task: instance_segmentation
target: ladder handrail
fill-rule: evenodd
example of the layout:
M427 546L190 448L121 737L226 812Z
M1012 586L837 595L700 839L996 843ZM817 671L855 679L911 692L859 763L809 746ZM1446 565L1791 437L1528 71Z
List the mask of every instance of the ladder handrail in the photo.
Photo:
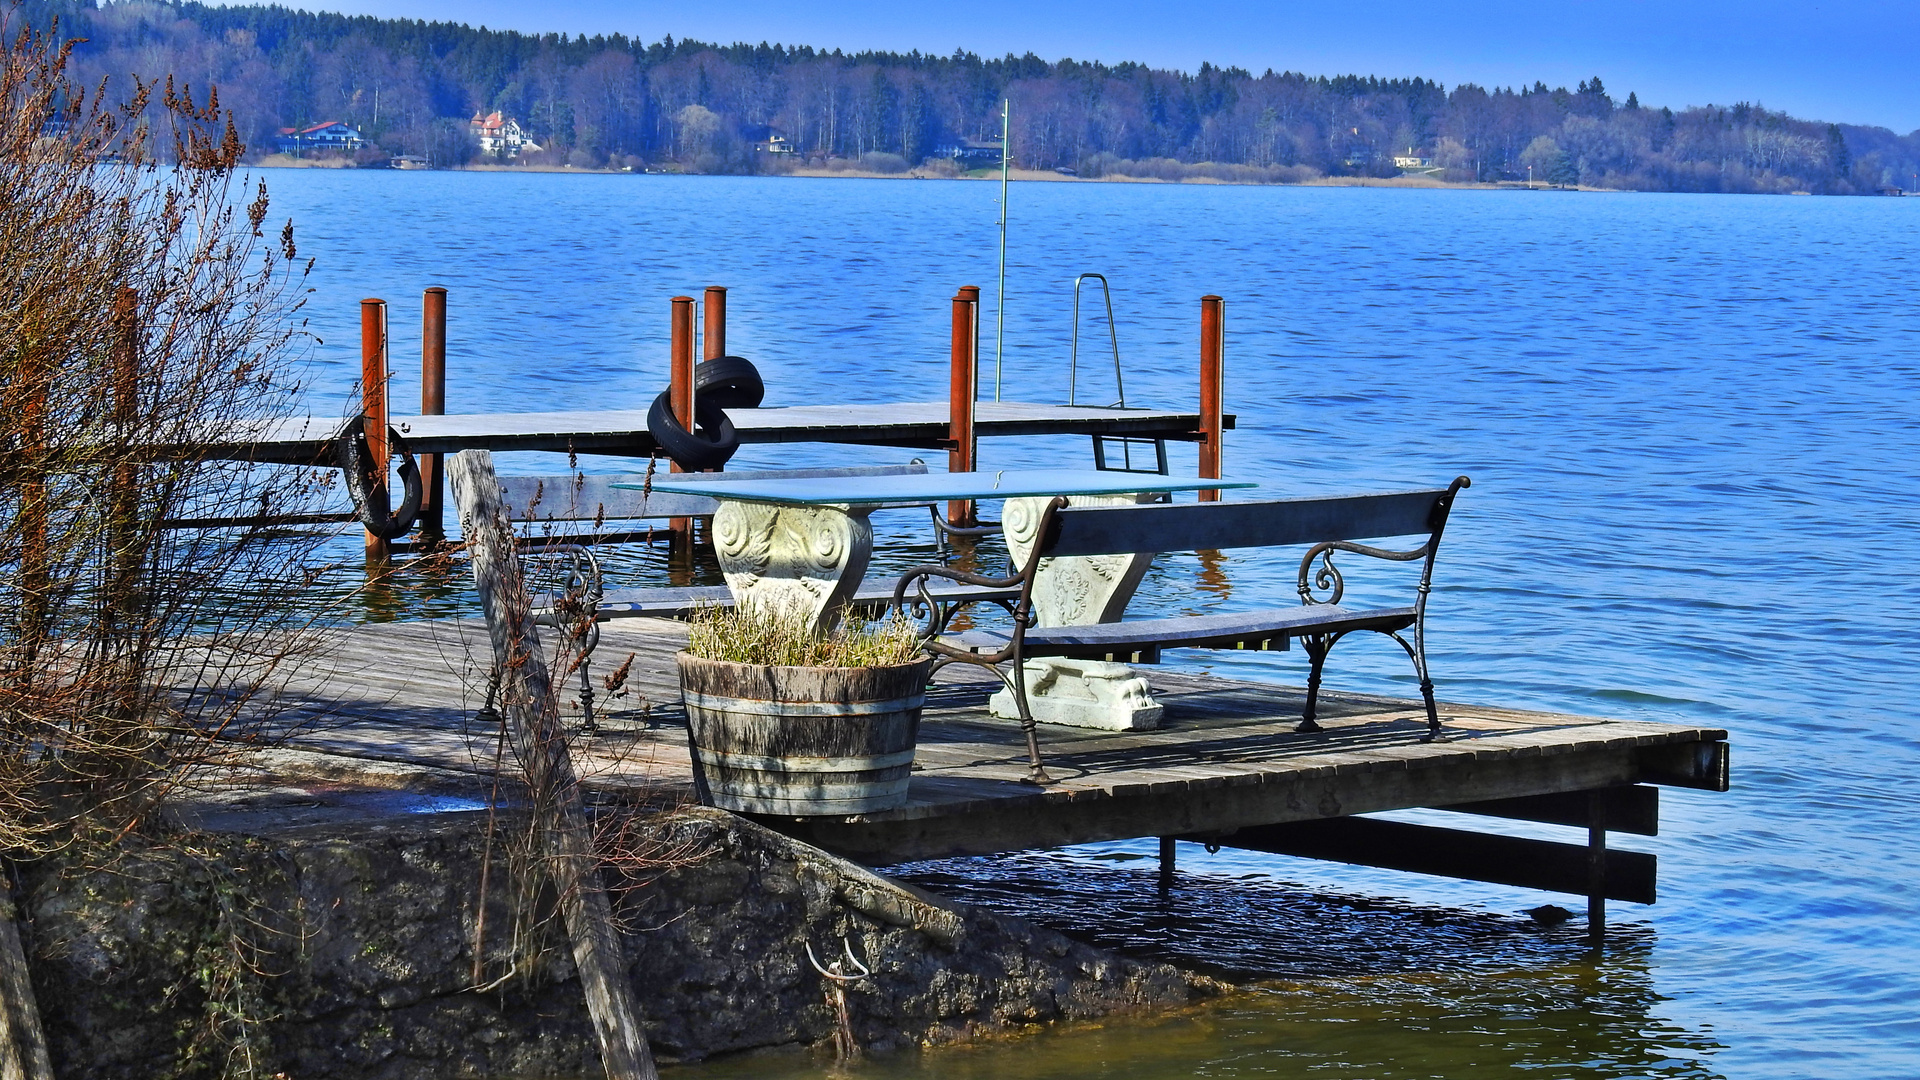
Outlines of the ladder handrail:
M1118 400L1113 407L1126 408L1120 356L1117 341L1117 328L1114 322L1110 285L1102 273L1081 273L1074 281L1073 325L1070 349L1069 405L1076 405L1078 318L1081 286L1086 279L1091 278L1099 280L1103 288L1113 354Z

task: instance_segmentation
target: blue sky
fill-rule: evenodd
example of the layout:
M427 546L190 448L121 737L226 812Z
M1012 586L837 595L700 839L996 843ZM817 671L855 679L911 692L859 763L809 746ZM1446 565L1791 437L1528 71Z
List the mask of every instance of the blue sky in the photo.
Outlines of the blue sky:
M1131 60L1191 70L1203 60L1250 69L1429 77L1445 83L1572 85L1597 73L1618 99L1635 90L1646 104L1674 106L1752 101L1810 119L1883 125L1903 134L1920 128L1920 2L1908 0L1809 2L1706 0L1489 0L1479 3L1402 0L1308 4L1270 0L1222 0L1208 5L1152 0L991 0L946 4L859 0L807 4L784 0L712 0L699 4L586 0L337 0L339 11L457 21L525 31L619 32L651 41L668 34L705 40L798 43L833 48L949 52L958 46L987 55L1032 51L1048 59ZM293 0L294 5L336 8L334 3Z

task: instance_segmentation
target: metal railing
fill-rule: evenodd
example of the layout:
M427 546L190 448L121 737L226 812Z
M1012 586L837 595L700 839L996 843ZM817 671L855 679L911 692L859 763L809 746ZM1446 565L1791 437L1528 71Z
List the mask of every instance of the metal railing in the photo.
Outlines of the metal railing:
M1165 440L1123 435L1092 435L1096 470L1168 474L1168 464ZM1073 323L1070 346L1069 405L1077 405L1077 367L1079 316L1082 284L1089 279L1097 280L1102 286L1113 359L1117 400L1106 408L1126 409L1123 371L1117 337L1110 284L1103 274L1089 272L1078 275L1074 281ZM1135 467L1131 459L1136 446L1144 450L1149 443L1153 448L1153 463L1151 467ZM1120 451L1118 464L1109 464L1109 443Z

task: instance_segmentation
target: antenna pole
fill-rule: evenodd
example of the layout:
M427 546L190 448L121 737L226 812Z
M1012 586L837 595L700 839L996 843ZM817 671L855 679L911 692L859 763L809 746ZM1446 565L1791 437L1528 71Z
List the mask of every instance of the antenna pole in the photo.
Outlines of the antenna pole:
M1002 178L1001 204L998 298L996 317L996 362L994 386L996 403L1001 400L1002 360L1004 343L1005 277L1007 233L1007 199L1009 183L1010 153L1010 99L1003 99Z

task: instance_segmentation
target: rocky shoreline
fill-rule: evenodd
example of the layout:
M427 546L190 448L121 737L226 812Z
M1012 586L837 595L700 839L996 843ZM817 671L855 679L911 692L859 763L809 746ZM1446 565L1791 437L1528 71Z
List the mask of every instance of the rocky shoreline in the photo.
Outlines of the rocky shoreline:
M260 1076L388 1078L597 1074L597 1053L583 998L548 896L515 887L539 876L515 871L503 840L524 822L468 812L405 815L240 833L193 833L88 866L72 860L24 868L20 887L35 987L58 1075L73 1080L219 1074L236 1059ZM809 1047L830 1056L837 1031L874 1054L953 1042L1038 1024L1183 1005L1228 989L1206 977L1090 947L1028 922L933 897L718 809L685 808L634 821L621 846L639 853L617 898L635 987L654 1049L664 1062L778 1047ZM845 1020L807 948L824 965L850 955L873 974L844 985Z

